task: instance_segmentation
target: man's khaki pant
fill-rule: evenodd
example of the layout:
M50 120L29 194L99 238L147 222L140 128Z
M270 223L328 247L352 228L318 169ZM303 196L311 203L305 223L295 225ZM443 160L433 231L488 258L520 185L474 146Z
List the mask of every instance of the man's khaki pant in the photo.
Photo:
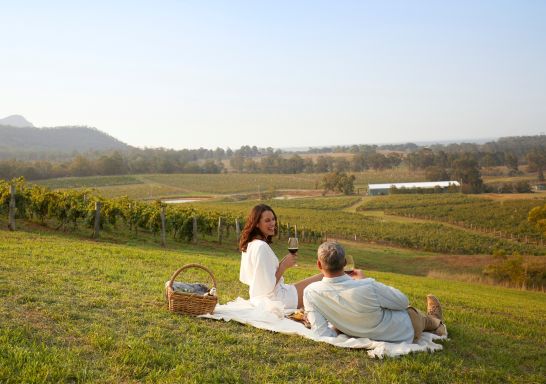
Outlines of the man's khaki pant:
M407 307L407 311L411 320L414 331L414 342L419 339L423 331L434 331L440 326L441 322L440 320L430 315L421 312L413 307Z

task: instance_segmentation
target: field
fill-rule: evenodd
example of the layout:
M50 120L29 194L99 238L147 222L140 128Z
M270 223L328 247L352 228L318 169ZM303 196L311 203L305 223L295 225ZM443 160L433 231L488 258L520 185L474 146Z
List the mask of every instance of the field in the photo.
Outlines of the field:
M116 197L125 195L135 199L150 199L202 195L219 196L223 195L244 194L273 193L287 190L291 192L304 190L313 196L321 192L320 184L323 174L302 174L290 175L268 174L245 174L230 173L226 174L167 174L66 178L43 180L34 183L54 189L75 188L95 188L103 195L107 197ZM411 172L401 169L399 170L375 171L371 170L355 174L355 188L366 188L368 183L394 182L403 179L407 181L423 180L423 172Z
M171 314L164 308L163 285L175 269L189 262L203 263L213 270L218 281L219 298L222 303L240 296L246 297L246 289L238 280L239 255L231 245L220 246L210 243L186 245L165 250L134 241L130 245L92 242L70 234L30 229L20 232L0 232L0 253L2 257L2 272L0 278L0 383L33 382L352 382L389 383L499 382L542 383L545 374L546 306L543 293L532 292L368 270L368 275L399 288L421 309L426 293L435 292L443 302L451 340L444 342L444 350L433 354L419 353L394 359L372 360L363 351L339 349L295 336L279 335L238 324L195 319ZM314 273L312 245L303 252L300 267L287 272L287 281L293 281Z
M36 183L53 189L59 189L64 188L68 189L79 188L98 188L106 186L131 185L145 183L136 176L90 176L88 177L72 177L42 180Z
M93 185L94 179L87 183L87 178L82 178L82 187L95 187L102 192L106 186L106 196L119 196L125 194L131 194L133 198L156 198L172 196L182 196L190 194L201 194L222 195L241 193L256 193L260 188L262 192L278 189L317 189L321 176L313 174L295 175L233 174L210 174L206 175L192 174L158 174L154 175L138 175L131 178L139 181L139 186L132 182L122 185L117 182L117 177L106 176L99 178L100 182ZM37 183L44 184L51 188L65 188L66 183L65 179L53 179Z

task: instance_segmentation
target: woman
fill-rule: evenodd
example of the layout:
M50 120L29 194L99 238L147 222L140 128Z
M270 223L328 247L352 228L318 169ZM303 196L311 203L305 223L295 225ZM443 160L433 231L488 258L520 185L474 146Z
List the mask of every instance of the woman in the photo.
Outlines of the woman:
M272 241L272 237L278 233L277 218L272 208L264 204L259 204L252 209L247 219L241 235L239 247L242 252L240 272L240 281L249 286L250 298L267 297L272 300L281 301L287 309L303 308L303 291L306 286L313 282L321 280L321 273L291 285L285 284L283 275L286 270L296 265L297 254L289 253L279 262L277 257L269 245Z

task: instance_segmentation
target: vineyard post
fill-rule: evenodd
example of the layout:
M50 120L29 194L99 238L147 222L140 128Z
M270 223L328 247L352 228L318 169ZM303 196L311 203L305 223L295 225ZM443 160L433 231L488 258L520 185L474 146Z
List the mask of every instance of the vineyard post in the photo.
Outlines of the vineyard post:
M94 227L93 238L97 239L99 238L100 226L100 212L102 204L102 203L97 201L96 203L95 201L95 212Z
M9 205L8 222L8 226L9 230L14 231L15 231L16 227L15 224L16 202L15 203L16 195L16 188L15 184L11 184L10 187L10 200Z
M194 215L193 219L192 236L192 241L195 243L197 243L197 238L198 234L197 229L197 219Z
M218 227L217 229L218 241L221 245L222 241L222 220L220 216L218 219Z
M237 235L237 243L240 239L240 227L239 220L240 219L236 218L235 223L236 237Z
M161 207L160 217L161 221L161 243L162 247L166 247L166 209L163 205L163 207Z
M298 238L297 231L297 225L294 225L294 237L297 238Z

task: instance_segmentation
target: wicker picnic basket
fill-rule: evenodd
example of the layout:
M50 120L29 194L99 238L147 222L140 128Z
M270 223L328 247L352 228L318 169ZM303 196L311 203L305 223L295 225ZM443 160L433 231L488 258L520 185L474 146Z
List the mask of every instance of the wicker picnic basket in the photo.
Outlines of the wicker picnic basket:
M191 315L195 316L209 313L212 314L217 303L218 299L216 295L202 295L194 293L190 293L174 291L173 286L175 279L181 272L190 268L197 268L206 271L209 275L214 288L216 289L216 281L212 272L207 268L199 264L186 264L175 272L170 279L166 288L166 293L169 310L178 313Z

